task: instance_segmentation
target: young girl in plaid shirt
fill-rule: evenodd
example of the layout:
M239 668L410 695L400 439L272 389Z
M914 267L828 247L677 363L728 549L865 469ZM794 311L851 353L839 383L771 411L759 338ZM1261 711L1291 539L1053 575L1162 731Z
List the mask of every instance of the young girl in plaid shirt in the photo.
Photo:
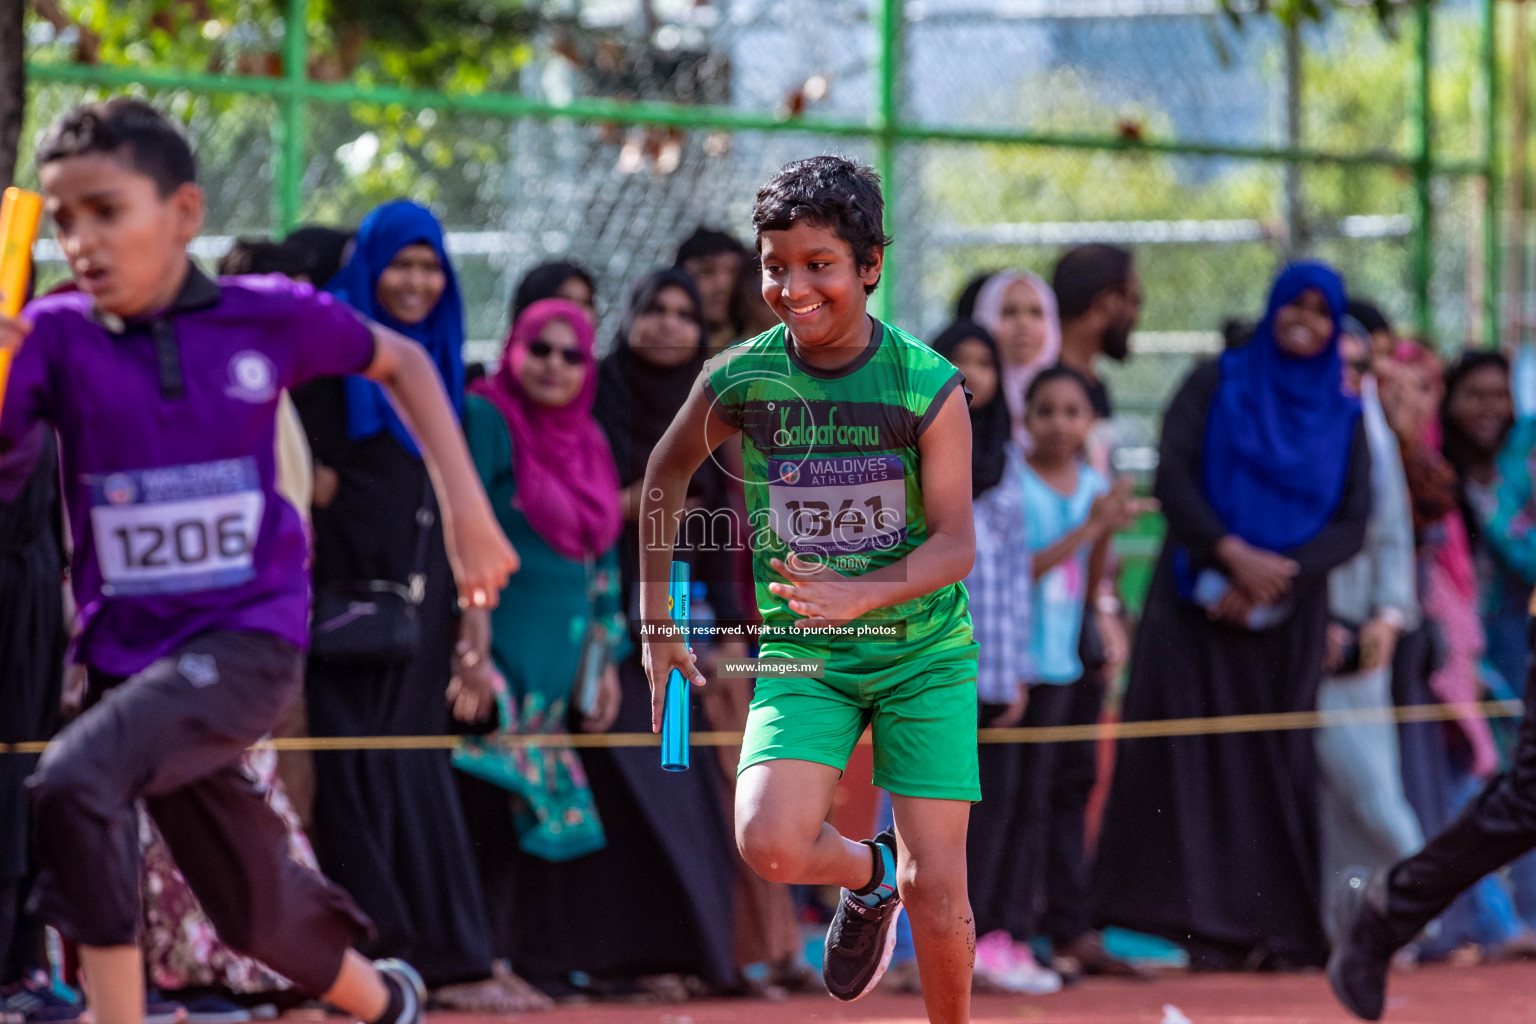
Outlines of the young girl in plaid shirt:
M1058 366L1043 370L1029 386L1024 421L1034 440L1027 457L1009 439L1010 412L1000 386L1001 361L992 335L977 324L961 320L936 339L933 347L961 368L972 396L973 494L977 556L966 581L975 635L981 646L978 681L979 725L983 728L1059 725L1066 719L1065 686L1082 674L1077 652L1084 602L1103 566L1109 538L1134 514L1127 484L1113 488L1081 456L1094 420L1086 389L1075 372ZM978 926L977 975L998 988L1041 995L1061 988L1060 975L1037 964L1026 943L1036 930L1044 869L1054 744L985 744L979 749L984 801L975 808L968 844L970 884Z

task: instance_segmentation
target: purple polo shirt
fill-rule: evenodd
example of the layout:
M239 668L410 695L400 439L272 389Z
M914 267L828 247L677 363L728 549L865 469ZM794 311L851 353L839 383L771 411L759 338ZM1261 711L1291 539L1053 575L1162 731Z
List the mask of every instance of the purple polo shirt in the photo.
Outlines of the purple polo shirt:
M73 579L82 624L77 660L111 675L132 675L197 635L214 629L265 632L306 647L309 606L306 537L299 513L276 492L275 428L279 393L320 376L359 373L373 360L371 328L353 310L330 297L278 276L228 278L217 284L195 270L159 326L94 318L90 298L76 293L45 297L29 305L23 315L35 326L15 356L0 418L0 452L18 443L39 419L57 428L74 542Z

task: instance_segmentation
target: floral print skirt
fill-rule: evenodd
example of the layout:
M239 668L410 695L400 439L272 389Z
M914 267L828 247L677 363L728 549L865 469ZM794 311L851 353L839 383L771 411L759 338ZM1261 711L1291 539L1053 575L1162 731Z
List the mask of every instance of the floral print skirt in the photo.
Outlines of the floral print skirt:
M139 816L144 924L141 941L152 986L172 990L194 987L221 987L235 993L244 994L286 990L292 987L289 981L258 962L233 951L222 942L177 866L151 818L140 806ZM285 823L288 833L290 858L318 872L316 857L277 775L277 756L272 750L247 751L240 767L264 794L269 806Z

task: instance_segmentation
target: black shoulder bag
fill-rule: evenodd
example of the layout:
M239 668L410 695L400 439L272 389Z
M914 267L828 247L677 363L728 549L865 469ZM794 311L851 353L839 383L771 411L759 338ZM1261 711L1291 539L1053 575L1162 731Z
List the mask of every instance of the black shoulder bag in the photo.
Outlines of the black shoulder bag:
M340 581L320 588L315 597L314 620L311 632L311 656L334 664L384 666L409 661L417 652L421 638L417 609L424 598L426 589L425 560L435 517L431 507L432 484L429 476L415 518L417 526L416 541L408 586L389 580Z

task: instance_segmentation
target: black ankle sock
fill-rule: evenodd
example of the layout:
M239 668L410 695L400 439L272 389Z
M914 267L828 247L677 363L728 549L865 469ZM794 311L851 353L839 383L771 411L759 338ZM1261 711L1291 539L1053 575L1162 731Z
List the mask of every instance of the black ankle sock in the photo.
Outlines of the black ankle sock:
M874 892L885 879L886 873L885 859L882 852L876 844L865 844L870 847L873 857L872 874L870 880L865 886L853 891L855 895L868 895Z
M389 994L388 1002L383 1014L372 1024L397 1024L406 1007L406 1002L399 983L388 974L380 974Z
M853 895L867 906L875 907L894 897L897 891L894 851L884 843L875 841L866 843L872 848L874 862L870 882L858 890L854 890Z

